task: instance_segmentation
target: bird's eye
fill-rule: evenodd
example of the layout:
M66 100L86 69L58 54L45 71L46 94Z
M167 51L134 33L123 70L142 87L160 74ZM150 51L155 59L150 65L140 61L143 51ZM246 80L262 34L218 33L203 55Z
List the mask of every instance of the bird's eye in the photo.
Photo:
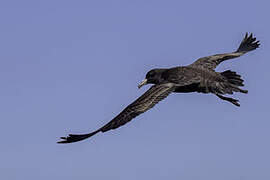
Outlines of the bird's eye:
M154 72L150 72L150 76L154 76L156 74Z
M150 71L147 75L147 77L154 77L156 73L154 71Z

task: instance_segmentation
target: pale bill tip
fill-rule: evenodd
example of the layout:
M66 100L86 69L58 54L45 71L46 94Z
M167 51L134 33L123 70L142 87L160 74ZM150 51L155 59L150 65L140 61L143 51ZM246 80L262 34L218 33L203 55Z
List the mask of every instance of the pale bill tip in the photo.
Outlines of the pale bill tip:
M140 88L145 85L147 84L147 79L144 79L140 84L139 82L138 88Z

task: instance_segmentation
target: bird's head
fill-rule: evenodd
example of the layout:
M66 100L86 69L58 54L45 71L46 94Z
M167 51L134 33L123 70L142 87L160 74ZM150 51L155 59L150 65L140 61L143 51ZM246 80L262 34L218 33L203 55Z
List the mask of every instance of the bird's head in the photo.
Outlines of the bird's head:
M146 75L145 79L140 83L139 82L138 88L140 88L145 85L148 84L157 84L161 82L162 80L162 73L167 69L153 69L149 71Z

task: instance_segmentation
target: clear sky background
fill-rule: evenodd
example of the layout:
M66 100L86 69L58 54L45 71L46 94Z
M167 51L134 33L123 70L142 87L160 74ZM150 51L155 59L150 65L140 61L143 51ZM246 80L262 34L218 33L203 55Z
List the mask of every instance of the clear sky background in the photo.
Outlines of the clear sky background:
M269 43L270 23L269 1L236 1L232 0L216 1L164 1L156 0L120 1L116 0L112 1L95 0L91 1L50 0L42 1L33 0L18 1L0 1L0 135L1 139L0 152L0 179L11 180L25 179L30 180L72 180L76 179L85 180L93 179L98 180L112 179L121 180L153 179L157 180L170 179L201 180L270 180L270 133L269 84L270 70ZM194 93L186 94L173 94L152 109L121 128L102 134L98 134L92 138L81 142L65 145L56 144L60 137L72 133L86 133L97 129L110 120L129 104L149 88L149 86L138 90L137 85L144 77L148 70L159 67L164 68L189 64L198 58L218 53L230 52L236 49L246 32L252 32L261 42L260 48L239 58L224 63L216 69L222 71L230 69L238 72L245 80L245 89L249 90L248 94L234 94L235 98L240 100L241 107L239 108L212 95Z

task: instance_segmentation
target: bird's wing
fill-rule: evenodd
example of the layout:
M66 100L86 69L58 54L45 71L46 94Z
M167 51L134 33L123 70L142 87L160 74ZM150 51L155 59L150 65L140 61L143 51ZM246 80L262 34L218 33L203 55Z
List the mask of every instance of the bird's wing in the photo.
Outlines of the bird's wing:
M252 37L252 33L248 36L247 32L239 47L237 50L237 51L231 53L219 54L214 55L200 58L196 61L190 65L189 65L190 67L203 68L211 70L215 69L217 65L226 60L239 57L244 54L250 51L254 50L260 46L259 41L257 41L255 40L257 39Z
M62 137L63 141L57 142L60 143L70 143L82 140L92 136L99 132L104 132L108 131L112 129L115 129L125 124L130 121L137 116L145 112L151 108L155 105L160 101L167 97L174 89L174 84L172 83L164 83L166 84L153 85L152 87L136 100L125 108L124 110L103 127L95 131L88 134L70 134L66 137Z

